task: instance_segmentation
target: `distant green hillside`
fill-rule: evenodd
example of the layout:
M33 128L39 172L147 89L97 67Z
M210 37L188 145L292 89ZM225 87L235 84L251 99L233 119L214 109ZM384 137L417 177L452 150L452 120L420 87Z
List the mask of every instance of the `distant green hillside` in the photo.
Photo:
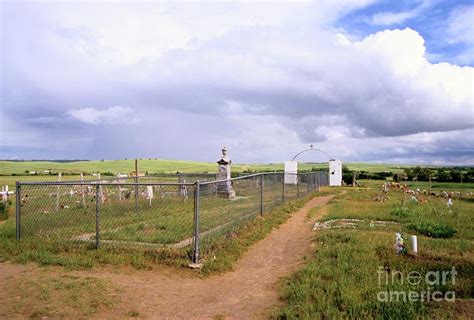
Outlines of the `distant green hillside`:
M386 172L390 171L395 173L402 172L404 168L408 168L415 167L415 165L388 164L380 163L370 163L360 162L344 163L343 161L343 164L347 165L349 169L355 171L378 172Z
M31 172L37 172L44 175L45 170L50 170L54 173L61 172L65 174L101 172L110 172L114 174L130 172L134 170L134 160L106 160L104 161L81 161L64 163L44 161L26 161L22 162L4 161L0 161L0 175L25 174L26 171ZM142 172L148 171L148 173L173 173L180 172L184 173L207 172L216 172L217 164L215 163L157 159L155 160L144 159L139 161L139 167ZM399 167L410 167L406 166L366 163L347 163L346 165L352 170L373 172L386 171L398 172L402 171ZM256 171L283 170L283 163L275 164L233 164L233 171L237 172L250 171ZM327 168L327 163L299 163L299 170L309 170L314 167L319 168Z
M0 174L22 174L27 170L42 173L46 170L52 170L53 172L72 173L78 173L82 172L87 173L98 172L127 173L134 170L134 160L106 160L104 161L83 161L63 163L56 162L40 161L11 162L7 161L0 161ZM209 163L172 160L160 160L140 160L139 165L140 171L147 171L151 173L165 172L205 172L214 169L215 165Z

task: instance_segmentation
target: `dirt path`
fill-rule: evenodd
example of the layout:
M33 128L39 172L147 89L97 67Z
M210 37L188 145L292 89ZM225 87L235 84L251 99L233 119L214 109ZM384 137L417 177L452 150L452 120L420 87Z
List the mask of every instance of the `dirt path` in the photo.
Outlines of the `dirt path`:
M313 233L312 228L314 221L325 213L325 208L319 210L318 215L308 219L307 214L311 208L325 204L334 196L320 196L312 199L301 209L292 215L288 221L255 245L235 264L233 271L201 279L191 272L177 272L173 270L140 271L123 268L100 268L88 271L67 272L57 268L40 268L34 265L21 266L8 263L0 264L0 280L22 276L24 281L46 272L56 276L60 273L110 280L116 287L120 288L121 302L94 315L94 318L120 318L138 316L146 318L175 319L212 319L219 318L240 319L267 318L280 304L278 289L279 279L295 271L302 262L305 255L311 252Z
M333 196L323 196L312 199L283 225L253 247L237 262L233 271L203 279L185 275L180 277L172 274L161 274L153 272L141 271L130 274L115 273L111 274L97 273L93 272L88 274L109 279L124 289L122 304L104 314L97 315L97 317L122 317L132 310L147 318L191 318L202 319L220 317L236 319L262 318L268 316L279 305L278 282L281 277L290 274L303 260L304 255L310 253L313 233L312 228L313 222L317 217L307 219L307 213L313 207L326 204Z

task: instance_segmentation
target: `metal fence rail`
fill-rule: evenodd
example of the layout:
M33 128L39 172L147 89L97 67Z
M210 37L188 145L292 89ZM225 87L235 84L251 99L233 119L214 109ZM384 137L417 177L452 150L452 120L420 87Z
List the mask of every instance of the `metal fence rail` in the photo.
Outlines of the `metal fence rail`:
M57 245L91 248L168 248L188 248L194 262L198 262L200 253L207 250L240 227L247 221L270 210L286 201L303 197L319 187L328 185L328 174L324 172L314 172L298 174L279 173L259 173L226 180L215 180L215 175L167 176L172 182L155 181L164 177L140 177L137 183L135 178L128 178L87 181L39 182L16 182L16 240L50 243ZM224 185L230 185L236 196L226 197L217 191ZM199 177L209 181L193 181L194 177Z

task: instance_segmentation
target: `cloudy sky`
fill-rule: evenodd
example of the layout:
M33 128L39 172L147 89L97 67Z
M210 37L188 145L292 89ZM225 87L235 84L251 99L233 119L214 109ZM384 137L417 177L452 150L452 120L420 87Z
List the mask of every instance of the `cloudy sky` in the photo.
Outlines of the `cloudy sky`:
M138 157L216 161L224 144L235 162L278 162L286 160L311 144L344 161L378 161L395 163L474 164L474 7L471 1L414 0L410 1L369 0L263 1L166 2L58 1L16 1L1 1L0 80L1 91L0 126L0 159L116 159ZM301 161L326 161L325 154L307 153Z

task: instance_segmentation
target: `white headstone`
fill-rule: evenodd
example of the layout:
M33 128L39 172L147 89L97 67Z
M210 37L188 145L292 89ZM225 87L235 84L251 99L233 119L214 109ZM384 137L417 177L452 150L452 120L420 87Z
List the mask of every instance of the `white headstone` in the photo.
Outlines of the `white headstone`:
M412 235L414 236L411 236L412 244L412 250L413 254L417 254L418 252L417 240L417 236L416 235Z
M153 199L154 195L153 190L153 186L147 186L147 198L149 199Z

